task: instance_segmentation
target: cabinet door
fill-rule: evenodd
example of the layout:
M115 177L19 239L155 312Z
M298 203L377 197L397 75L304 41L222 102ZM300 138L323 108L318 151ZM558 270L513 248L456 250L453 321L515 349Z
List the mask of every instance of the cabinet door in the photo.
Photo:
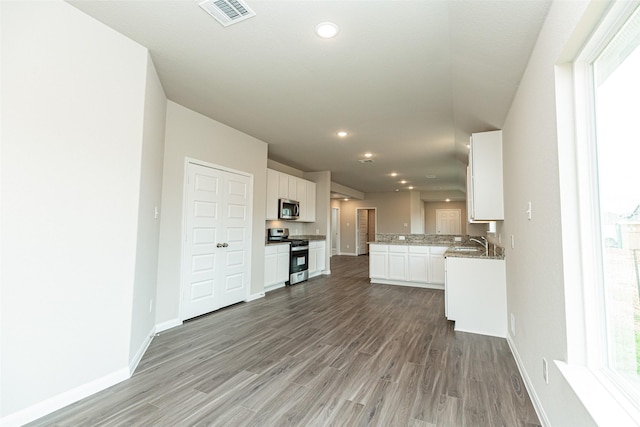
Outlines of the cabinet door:
M264 284L265 287L270 286L277 283L277 248L274 246L267 246L265 249L265 261Z
M320 272L324 271L326 267L325 262L326 242L324 241L318 241L317 244L317 270Z
M430 247L429 264L429 283L436 284L445 285L445 261L444 254L448 247Z
M388 277L393 280L407 280L408 260L408 251L406 246L399 246L389 245L389 256L388 260L389 264Z
M306 185L307 181L302 179L296 179L296 199L299 203L299 221L308 222L308 212L306 198L307 198L306 193Z
M502 150L502 131L493 131L472 134L470 148L469 164L472 212L472 220L504 220L503 185Z
M410 247L408 257L408 280L413 282L428 283L429 279L429 248L425 246L418 246L416 247Z
M369 250L369 272L370 278L387 279L388 277L388 246L386 245L371 244Z
M266 220L278 220L279 177L279 172L267 168L267 180L266 203Z
M288 180L288 198L291 200L299 201L297 193L297 186L298 178L297 178L293 176L287 176Z
M310 242L309 245L309 257L308 264L309 274L315 273L318 269L317 264L317 255L318 253L317 242Z
M306 205L305 209L306 213L305 215L308 222L316 222L316 183L307 181L306 186Z
M289 198L289 185L288 176L289 175L278 172L278 198L290 199Z
M279 245L276 264L277 264L276 283L281 283L285 282L289 280L289 267L290 259L289 244L285 245Z

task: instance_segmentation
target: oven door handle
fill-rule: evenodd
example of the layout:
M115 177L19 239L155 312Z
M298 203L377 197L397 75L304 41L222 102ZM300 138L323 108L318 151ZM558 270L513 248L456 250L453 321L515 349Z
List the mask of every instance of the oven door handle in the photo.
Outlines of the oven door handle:
M297 247L292 247L291 250L293 252L297 251L301 251L308 250L309 248L309 246L299 246Z

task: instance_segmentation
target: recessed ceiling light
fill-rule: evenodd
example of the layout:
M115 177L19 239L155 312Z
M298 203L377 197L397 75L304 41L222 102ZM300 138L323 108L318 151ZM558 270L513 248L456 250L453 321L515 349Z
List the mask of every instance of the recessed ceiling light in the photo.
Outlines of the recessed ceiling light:
M426 178L429 179L435 179L436 177L436 175L426 175Z
M345 202L350 200L347 198L344 199Z
M396 177L397 175L397 173L393 172L391 174L392 177Z
M405 180L400 181L401 184L405 184L408 182Z
M336 36L339 30L338 26L336 24L329 22L325 22L317 25L315 29L317 35L322 38L331 38Z
M366 153L363 155L367 158L368 158L372 157L372 153Z
M409 186L408 188L409 190L413 190L415 188L413 186Z
M449 202L450 202L450 199L448 198L444 201Z
M337 135L342 138L346 137L349 134L345 131L340 131L336 133L338 134Z
M400 189L395 189L396 192L400 191L398 190Z

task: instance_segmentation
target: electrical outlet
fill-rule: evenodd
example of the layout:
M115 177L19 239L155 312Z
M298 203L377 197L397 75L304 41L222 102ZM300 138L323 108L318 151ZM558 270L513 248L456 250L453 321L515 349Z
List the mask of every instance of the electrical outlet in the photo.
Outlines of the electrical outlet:
M527 215L527 219L530 220L532 219L532 204L529 200L527 207L527 212L526 210Z
M498 238L498 243L501 244L502 242L501 233L499 233Z
M548 371L548 365L547 361L543 356L542 361L542 367L543 373L542 371L543 378L546 384L550 383L549 382Z
M350 245L348 244L346 246L348 250L350 247Z
M511 235L511 248L514 249L515 247L515 240L514 235Z
M515 337L516 332L515 325L515 316L512 312L510 315L510 323L511 335Z
M454 239L455 242L460 242L462 241L462 237L460 236L455 236Z
M403 235L397 237L399 238L397 239L401 240L405 240L405 236L401 236Z

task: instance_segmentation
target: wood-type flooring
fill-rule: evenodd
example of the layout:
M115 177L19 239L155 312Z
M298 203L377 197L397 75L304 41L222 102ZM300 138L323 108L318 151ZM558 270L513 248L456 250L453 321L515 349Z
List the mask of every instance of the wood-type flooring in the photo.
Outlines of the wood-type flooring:
M540 425L506 340L454 331L453 324L444 318L444 291L368 283L368 257L333 256L331 260L331 275L314 278L307 282L269 292L265 298L232 306L193 320L156 336L130 379L29 424L33 426L425 426L535 426Z

